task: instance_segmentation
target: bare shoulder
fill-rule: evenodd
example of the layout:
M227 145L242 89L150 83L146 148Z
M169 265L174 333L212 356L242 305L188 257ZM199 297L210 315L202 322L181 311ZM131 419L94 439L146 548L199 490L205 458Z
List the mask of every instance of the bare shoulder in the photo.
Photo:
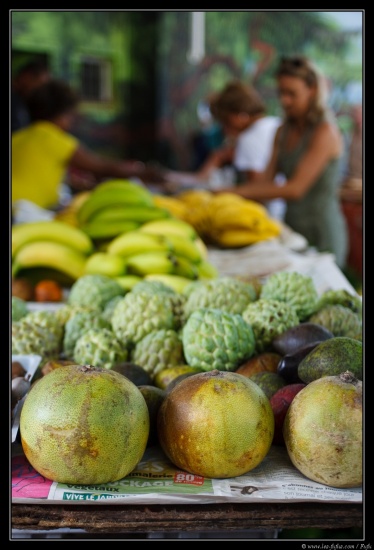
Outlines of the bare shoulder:
M343 144L342 137L341 133L336 123L327 120L322 122L317 126L313 136L313 141L320 144L320 146L327 147L328 151L329 149L333 155L337 155L341 152Z

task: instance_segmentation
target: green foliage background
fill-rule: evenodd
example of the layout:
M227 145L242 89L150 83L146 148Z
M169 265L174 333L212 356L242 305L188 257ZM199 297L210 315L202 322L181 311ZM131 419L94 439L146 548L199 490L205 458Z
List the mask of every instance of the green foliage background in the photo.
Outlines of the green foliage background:
M205 56L198 64L190 63L187 56L190 40L191 15L190 11L128 11L120 10L36 11L14 10L10 12L12 70L26 57L35 54L47 55L53 74L79 87L79 65L83 56L90 55L107 59L112 64L113 96L112 101L81 104L81 116L76 132L79 137L96 150L117 156L130 156L146 160L156 160L177 169L189 169L191 165L191 138L201 127L197 114L197 107L211 92L219 89L231 78L240 78L254 84L266 100L269 112L279 115L279 107L274 87L273 72L280 56L303 53L313 58L328 77L335 94L333 98L335 111L347 117L341 119L349 132L349 100L346 94L347 87L351 82L362 83L362 30L348 32L318 11L205 11Z

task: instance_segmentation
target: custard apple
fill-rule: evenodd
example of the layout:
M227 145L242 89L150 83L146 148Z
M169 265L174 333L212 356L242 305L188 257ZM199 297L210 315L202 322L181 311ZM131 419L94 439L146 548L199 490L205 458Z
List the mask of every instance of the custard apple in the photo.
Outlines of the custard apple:
M98 274L86 274L77 279L72 286L68 298L68 304L86 306L98 308L103 310L106 304L115 296L120 295L124 295L126 291L119 283L109 276Z
M262 286L260 293L260 298L268 300L275 300L287 303L294 307L300 321L302 321L309 317L316 309L318 298L318 293L312 278L297 272L278 272L270 275Z
M66 358L73 358L75 345L78 339L86 332L92 328L100 329L105 328L111 329L111 323L95 310L79 311L66 322L63 340L63 352Z
M153 377L162 370L185 363L182 340L174 329L162 329L160 330L151 332L137 343L131 354L131 361L139 365Z
M143 280L135 284L131 291L136 293L139 292L151 292L152 294L162 292L169 294L175 294L175 291L171 287L160 281L153 280Z
M236 313L241 314L247 305L257 299L256 292L252 284L232 277L221 277L217 279L205 281L203 285L197 285L192 290L191 288L184 308L186 320L190 314L197 309L206 308L215 308L230 313Z
M166 299L164 293L135 292L129 291L117 304L113 312L111 321L113 331L118 339L123 342L129 348L133 347L150 332L161 329L174 329L176 324L173 308L171 301Z
M57 353L61 351L63 338L64 328L59 319L55 311L43 310L37 310L29 312L26 318L28 322L41 327L49 331L55 340L56 344L56 349Z
M109 369L116 365L117 363L127 361L128 355L128 350L115 336L112 330L106 328L100 329L96 328L92 328L79 337L74 347L73 360L78 364L87 364L102 368Z
M318 324L326 328L332 332L334 336L344 336L359 340L362 340L362 320L360 316L347 307L339 304L328 304L312 315L309 319L310 322Z
M184 354L188 365L208 371L212 370L233 371L242 363L248 359L254 354L255 346L254 334L252 329L239 314L229 313L216 308L200 308L191 313L183 328L182 337Z
M111 328L111 320L113 312L117 303L121 300L123 296L121 295L117 295L119 296L115 296L108 301L104 308L101 315L104 319L108 321Z
M316 312L326 305L330 305L339 304L350 309L357 314L362 315L362 299L358 295L354 295L349 292L345 289L329 289L321 294L317 305Z
M299 324L299 318L293 306L286 302L260 298L260 299L248 305L242 314L243 318L253 329L255 340L255 349L257 353L271 350L271 343L275 337L292 327Z
M19 354L23 355L36 354L46 359L56 357L59 355L61 348L61 337L56 331L50 330L47 326L46 327L29 320L28 315L17 321L12 323L12 354L16 355Z
M64 304L63 306L59 308L54 312L56 317L63 326L65 326L66 322L73 316L78 312L83 311L97 311L98 313L102 312L100 308L91 307L87 306L77 305Z
M136 284L133 288L131 292L136 293L141 293L160 294L164 295L166 300L170 300L175 318L175 328L180 328L184 321L184 306L186 301L186 297L160 281L144 280Z
M12 314L11 312L13 322L19 321L20 319L29 313L28 307L26 301L16 296L12 296Z

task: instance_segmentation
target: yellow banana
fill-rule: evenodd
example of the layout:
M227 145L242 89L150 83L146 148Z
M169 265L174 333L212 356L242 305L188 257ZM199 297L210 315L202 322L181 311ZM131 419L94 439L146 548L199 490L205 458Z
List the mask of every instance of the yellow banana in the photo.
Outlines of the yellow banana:
M132 231L140 227L140 223L135 221L127 220L113 220L101 221L97 222L94 220L86 224L82 229L92 240L114 238L118 235L128 231Z
M54 220L39 221L16 224L12 226L12 257L26 244L42 240L60 243L70 247L83 254L90 254L93 250L93 244L89 236L79 228L70 225L58 220Z
M143 224L139 230L143 232L159 234L167 236L170 235L180 235L191 239L192 240L196 239L198 235L195 229L188 223L183 220L176 218L171 217L163 220L156 220L147 222Z
M269 228L259 232L255 232L245 228L239 229L228 229L215 234L214 237L216 242L221 246L230 248L234 248L246 246L265 240L276 237L279 233L276 229L269 226Z
M148 192L144 192L143 187L133 185L132 187L128 185L103 188L98 186L93 190L87 200L82 204L77 213L77 217L80 225L82 225L89 221L93 215L105 207L122 205L124 206L145 206L150 207L154 206L152 195Z
M178 293L182 293L184 289L187 285L191 283L191 279L186 277L173 274L149 274L144 277L145 280L150 280L159 281L163 283L171 288Z
M77 215L78 210L85 201L90 195L92 191L83 191L74 195L68 205L61 210L57 212L54 217L55 220L58 220L77 227L79 226Z
M198 269L196 265L189 261L186 257L175 255L175 259L172 274L177 275L193 280L198 278Z
M39 267L45 267L52 268L76 280L85 273L86 256L82 253L64 244L45 240L40 240L33 242L27 243L18 251L13 260L12 269L12 277L16 276L19 271L24 268Z
M134 230L126 233L121 234L114 238L109 244L106 251L110 254L114 254L125 257L131 256L145 252L160 251L167 252L171 250L171 246L165 237L161 235L144 233L138 230Z
M184 203L188 205L195 206L201 205L203 203L211 202L210 201L214 195L210 191L204 190L190 190L182 192L178 195L178 199Z
M153 273L162 273L167 274L173 273L176 262L175 258L170 253L159 251L154 251L152 252L146 252L130 256L127 260L127 267L128 273L143 276Z
M154 195L154 201L155 205L159 207L167 210L174 216L181 219L185 219L188 214L188 209L186 205L182 201L175 197L163 195Z
M111 277L118 277L124 275L126 272L126 260L122 257L104 252L96 252L91 255L87 260L85 266L85 273L90 274L98 274L105 275Z

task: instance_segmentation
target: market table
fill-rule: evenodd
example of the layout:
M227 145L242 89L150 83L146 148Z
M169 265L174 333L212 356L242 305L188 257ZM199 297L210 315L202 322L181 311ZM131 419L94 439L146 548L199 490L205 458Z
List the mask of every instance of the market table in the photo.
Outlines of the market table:
M119 534L129 533L172 532L187 531L196 533L213 531L262 530L315 528L328 529L343 529L363 526L363 503L316 503L312 502L298 503L256 503L251 504L243 503L235 503L176 505L96 505L12 504L12 528L37 531L63 528L80 529L92 535L114 533Z

